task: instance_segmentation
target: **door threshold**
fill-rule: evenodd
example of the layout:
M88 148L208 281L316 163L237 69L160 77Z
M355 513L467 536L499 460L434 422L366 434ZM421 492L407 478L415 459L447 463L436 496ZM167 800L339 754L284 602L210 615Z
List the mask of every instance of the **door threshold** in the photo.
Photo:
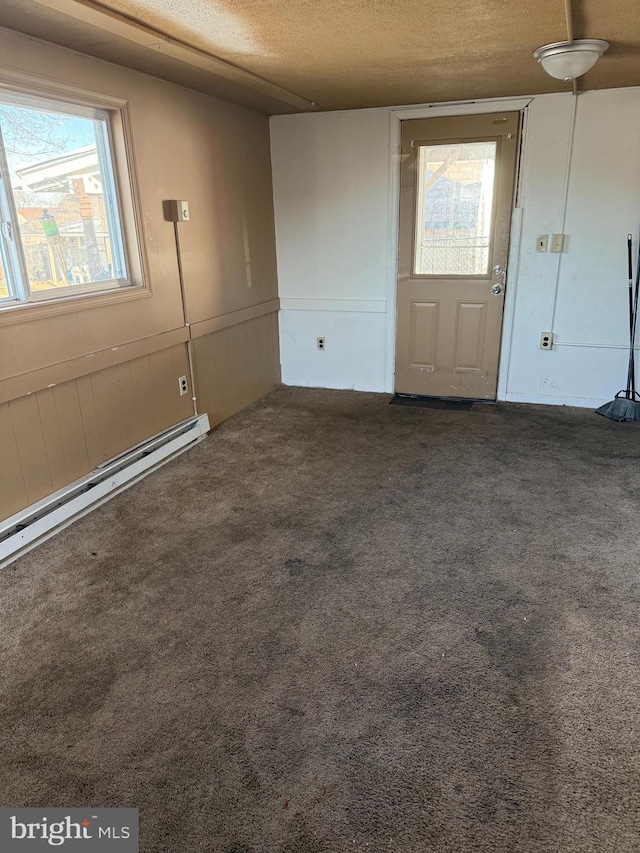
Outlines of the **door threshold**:
M390 401L390 405L394 405L418 408L428 408L444 410L463 411L469 411L475 406L479 404L486 405L495 405L495 400L448 397L437 397L424 395L400 393L396 393Z

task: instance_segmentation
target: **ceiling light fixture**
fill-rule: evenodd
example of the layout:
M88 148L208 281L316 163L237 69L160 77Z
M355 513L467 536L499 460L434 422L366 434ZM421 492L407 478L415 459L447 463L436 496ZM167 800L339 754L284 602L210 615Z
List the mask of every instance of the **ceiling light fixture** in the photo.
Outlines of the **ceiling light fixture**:
M533 55L547 73L554 78L569 82L581 76L591 69L610 45L607 41L596 39L579 39L571 41L554 43L543 46L534 51Z

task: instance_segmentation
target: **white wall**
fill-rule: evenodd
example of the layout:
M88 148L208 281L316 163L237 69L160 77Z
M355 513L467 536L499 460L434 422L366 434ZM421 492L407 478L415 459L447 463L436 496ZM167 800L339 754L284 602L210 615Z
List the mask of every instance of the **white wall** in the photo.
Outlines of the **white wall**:
M634 233L634 246L640 222L640 88L586 92L578 97L573 150L568 158L574 100L571 94L537 96L529 99L518 204L514 217L498 397L507 400L596 406L613 396L626 379L626 233ZM273 117L271 123L278 271L281 302L280 334L283 383L294 385L393 391L397 154L395 133L398 116L407 117L411 111L383 109ZM535 253L536 235L564 231L568 235L563 255ZM540 332L553 331L557 340L551 353L539 350ZM564 229L562 222L568 164L568 197ZM315 345L318 335L326 338L326 350L320 353ZM460 106L460 114L474 108Z
M387 291L394 273L389 267L389 118L386 110L295 116L303 121L271 123L277 233L277 245L281 304L280 323L281 358L284 384L380 391L384 389ZM325 352L317 351L318 336L326 338Z

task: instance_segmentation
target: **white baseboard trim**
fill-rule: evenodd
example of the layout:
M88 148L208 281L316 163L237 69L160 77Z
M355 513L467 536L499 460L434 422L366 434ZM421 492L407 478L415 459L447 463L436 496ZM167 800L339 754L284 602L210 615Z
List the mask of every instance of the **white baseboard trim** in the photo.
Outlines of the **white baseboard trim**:
M205 414L192 417L100 465L88 474L0 523L0 569L18 558L119 493L133 485L150 473L203 439L209 430L209 417Z
M283 381L283 385L287 387L295 387L322 390L344 390L371 393L393 393L387 391L382 385L350 384L321 385L287 379Z
M526 403L541 405L545 405L566 406L596 409L608 401L604 399L576 397L567 397L544 395L527 394L515 392L508 392L502 399L507 402Z

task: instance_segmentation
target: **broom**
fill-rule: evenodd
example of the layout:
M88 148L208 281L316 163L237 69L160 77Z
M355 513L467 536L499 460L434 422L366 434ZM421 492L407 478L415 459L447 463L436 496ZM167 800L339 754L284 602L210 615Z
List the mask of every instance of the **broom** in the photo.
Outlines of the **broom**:
M596 409L596 413L616 422L640 422L640 394L636 391L635 382L635 343L638 309L638 299L640 287L640 244L635 280L635 295L633 289L632 234L627 234L628 282L629 319L630 329L630 346L627 385L625 389L618 392L613 400Z

